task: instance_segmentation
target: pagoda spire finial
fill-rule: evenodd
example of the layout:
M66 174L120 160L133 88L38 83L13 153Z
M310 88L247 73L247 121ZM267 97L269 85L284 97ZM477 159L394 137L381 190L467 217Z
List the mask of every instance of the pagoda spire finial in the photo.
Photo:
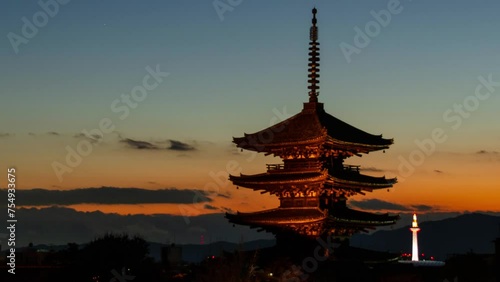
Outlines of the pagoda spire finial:
M313 8L312 12L313 16L312 21L312 25L310 29L309 57L308 70L309 74L308 75L309 81L308 79L309 87L308 85L309 93L309 102L319 102L317 97L319 94L319 79L318 81L319 75L319 42L317 42L318 38L318 29L316 25L317 21L316 17L317 9Z

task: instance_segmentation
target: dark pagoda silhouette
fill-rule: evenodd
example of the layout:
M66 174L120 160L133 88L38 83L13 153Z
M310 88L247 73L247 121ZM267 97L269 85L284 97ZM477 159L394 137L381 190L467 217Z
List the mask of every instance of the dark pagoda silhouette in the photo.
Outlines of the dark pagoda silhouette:
M393 139L385 139L380 135L373 135L352 126L327 113L324 109L323 103L318 103L319 87L319 51L318 32L316 16L317 10L313 9L312 25L310 32L308 75L309 102L304 103L302 111L286 120L275 125L252 134L244 134L244 137L233 138L233 142L240 148L276 156L282 158L283 164L267 164L267 172L253 175L229 176L234 185L276 195L281 202L278 208L249 213L225 214L230 222L268 231L276 235L278 245L286 245L297 240L331 236L338 239L345 239L355 233L380 226L394 224L399 217L386 214L375 214L351 209L346 206L347 197L379 189L392 187L396 182L396 178L374 177L361 174L358 166L344 166L344 159L386 149L393 143Z

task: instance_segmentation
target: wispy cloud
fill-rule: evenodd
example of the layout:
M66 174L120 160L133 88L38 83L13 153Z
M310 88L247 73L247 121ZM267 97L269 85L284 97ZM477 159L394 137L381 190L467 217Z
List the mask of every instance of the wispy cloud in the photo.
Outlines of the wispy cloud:
M136 149L140 149L153 150L160 149L159 147L149 142L137 140L135 140L128 138L124 138L126 139L122 139L120 142L126 143L129 147Z
M495 151L479 150L481 151L477 151L476 154L480 154L484 155L489 154L493 154L495 155L500 154L500 152Z
M212 210L218 210L218 208L212 205L206 204L204 206L205 209Z
M221 193L217 194L218 197L227 198L225 199L230 199L231 197L231 193L227 192L226 194L219 194Z
M171 146L167 148L170 150L183 151L189 151L196 150L194 147L186 143L184 143L180 141L169 139L170 145Z
M79 134L76 134L72 137L79 139L84 139L88 140L93 143L98 142L102 139L102 136L96 134L92 135L89 136L82 133L77 133Z
M384 172L384 170L374 167L360 167L361 172L362 171L371 172Z
M123 138L119 133L118 136L120 138L120 142L125 143L131 148L137 149L156 150L161 149L165 149L175 151L181 151L183 152L196 150L196 148L189 144L176 140L169 139L161 141L157 141L151 142L140 140L128 138ZM165 144L169 144L169 146L165 147L164 143Z
M474 153L474 155L479 159L477 160L484 161L496 162L500 161L500 152L496 151L480 150Z
M54 131L51 131L46 133L48 135L54 136L58 136L61 134L59 133Z
M234 210L228 207L221 207L221 210L228 213L234 213Z
M3 138L12 136L14 135L10 133L6 133L0 132L0 138Z

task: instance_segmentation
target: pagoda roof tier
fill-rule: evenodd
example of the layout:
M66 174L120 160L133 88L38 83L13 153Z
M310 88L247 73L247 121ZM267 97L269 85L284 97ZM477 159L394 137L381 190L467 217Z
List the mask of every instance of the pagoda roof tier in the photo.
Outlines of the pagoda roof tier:
M238 212L235 214L226 213L226 218L228 218L230 222L240 224L260 226L271 225L269 226L288 224L301 224L319 222L326 219L328 215L316 207L293 207L289 208L280 208L248 213L242 213Z
M334 208L330 209L329 214L328 220L337 224L347 225L352 226L357 226L372 227L390 225L394 224L400 218L399 215L378 214L351 209L346 207L340 208Z
M350 189L356 188L367 191L370 191L374 189L390 188L397 182L397 178L386 178L385 176L379 177L370 176L355 172L349 172L343 171L341 172L333 172L331 175L331 179L326 182L335 188L339 188Z
M233 183L235 185L253 189L254 190L275 190L287 184L293 185L299 188L302 187L307 188L322 184L328 179L328 171L326 170L314 172L287 172L283 169L284 173L271 172L273 173L268 172L254 175L246 175L242 174L239 176L230 175L229 178Z
M311 147L323 145L324 148L331 149L338 149L351 151L355 153L366 153L379 150L386 149L393 143L393 139L385 139L380 135L373 135L359 129L346 123L327 113L323 108L323 104L315 102L305 103L302 111L286 120L260 131L250 134L244 134L245 137L233 138L233 142L239 147L245 149L260 152L276 153L286 147L292 147L309 146Z
M279 231L280 228L285 229L295 228L299 225L314 225L321 224L322 228L326 231L330 229L334 230L342 227L359 230L360 231L372 228L378 226L382 226L394 224L399 217L386 214L376 214L354 210L347 208L333 208L323 211L316 207L292 207L288 208L280 208L248 213L240 213L232 214L226 213L226 217L232 223L246 225L255 228L263 228L271 232Z
M292 185L299 189L317 187L324 184L326 188L350 189L358 191L362 190L371 192L372 190L392 187L397 182L396 178L377 177L365 175L360 173L343 171L329 174L327 170L312 172L289 172L283 169L252 175L244 175L236 176L230 175L229 178L235 185L256 190L264 190L273 193L277 190L281 190L286 185Z

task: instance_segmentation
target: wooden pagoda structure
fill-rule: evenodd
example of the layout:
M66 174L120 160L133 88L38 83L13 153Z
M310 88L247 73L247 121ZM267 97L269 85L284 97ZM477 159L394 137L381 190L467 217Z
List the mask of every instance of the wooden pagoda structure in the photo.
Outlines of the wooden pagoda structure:
M327 113L324 109L323 103L318 103L319 87L319 51L318 32L316 16L317 10L313 9L312 25L310 29L308 76L309 101L304 103L302 111L286 120L260 131L237 138L233 138L233 142L240 148L279 157L283 161L279 164L268 164L266 173L251 175L230 175L230 179L234 185L276 195L281 202L278 208L249 213L225 214L231 223L246 225L276 234L277 238L294 236L312 238L331 236L347 238L354 233L380 226L394 224L399 217L386 214L375 214L351 209L346 206L346 201L349 196L370 192L376 189L391 188L396 182L396 178L375 177L362 174L358 166L344 166L344 160L354 155L359 156L371 152L388 149L393 143L393 139L385 139L380 135L373 135L352 126Z

